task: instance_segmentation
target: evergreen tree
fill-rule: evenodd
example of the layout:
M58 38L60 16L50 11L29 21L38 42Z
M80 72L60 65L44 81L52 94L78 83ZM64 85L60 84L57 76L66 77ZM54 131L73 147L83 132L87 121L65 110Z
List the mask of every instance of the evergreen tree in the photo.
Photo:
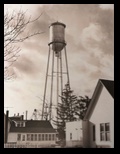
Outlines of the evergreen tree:
M57 115L56 120L57 118L56 122L55 120L53 121L56 126L57 126L57 130L59 133L59 138L61 139L65 139L65 123L68 121L73 121L77 118L75 118L75 113L74 111L75 105L77 101L77 96L73 95L73 91L70 88L69 84L66 84L64 90L63 88L62 96L60 96L61 100L61 103L58 103L57 111Z
M64 140L65 138L65 126L66 122L74 121L75 120L79 119L83 119L87 110L88 107L91 99L87 96L84 97L80 96L79 95L79 99L76 95L73 94L73 90L71 90L69 84L66 84L64 89L63 90L61 97L60 95L61 101L61 103L58 103L57 111L57 115L56 120L53 120L53 123L57 126L57 130L59 134L59 139Z
M75 114L79 119L83 119L85 115L86 112L91 100L88 96L83 97L81 96L80 95L75 106Z

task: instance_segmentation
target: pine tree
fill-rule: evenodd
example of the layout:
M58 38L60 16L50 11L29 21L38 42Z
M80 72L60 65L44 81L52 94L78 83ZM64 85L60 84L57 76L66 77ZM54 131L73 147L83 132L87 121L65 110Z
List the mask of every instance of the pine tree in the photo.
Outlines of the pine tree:
M66 122L74 121L75 120L79 119L83 119L87 110L88 107L91 99L87 96L84 97L80 96L79 95L79 99L76 95L73 94L73 90L71 90L69 84L66 84L64 89L63 90L61 97L60 95L61 101L61 103L58 103L57 111L57 115L56 120L53 120L53 125L54 123L57 127L57 130L59 134L59 138L60 140L64 140L65 138L65 126Z
M73 95L73 91L70 88L69 84L66 84L64 90L63 88L62 96L60 96L61 100L61 103L58 103L57 111L57 115L56 120L57 118L56 122L55 120L53 121L56 126L57 126L57 130L59 133L59 139L65 139L65 123L68 121L73 121L77 118L75 118L75 113L74 111L75 105L77 101L77 96Z
M83 96L79 96L79 97L76 104L75 109L75 114L79 119L83 119L87 110L91 100L88 96L82 97Z

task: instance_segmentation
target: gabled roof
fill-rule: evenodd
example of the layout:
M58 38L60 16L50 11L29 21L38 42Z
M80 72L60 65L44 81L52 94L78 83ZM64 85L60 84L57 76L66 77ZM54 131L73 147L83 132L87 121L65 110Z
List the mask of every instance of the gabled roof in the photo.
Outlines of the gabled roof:
M109 93L113 98L114 100L114 81L102 79L99 79L97 85L95 89L90 103L88 107L87 111L85 115L84 120L89 120L89 119L93 112L95 107L100 95L104 85L105 89L106 88Z
M106 88L113 98L114 98L114 81L101 79L100 80L102 83Z
M39 120L24 120L20 122L25 122L25 127L17 127L16 128L15 123L13 120L11 124L10 132L17 132L32 133L55 133L55 131L52 126L50 122L49 121Z

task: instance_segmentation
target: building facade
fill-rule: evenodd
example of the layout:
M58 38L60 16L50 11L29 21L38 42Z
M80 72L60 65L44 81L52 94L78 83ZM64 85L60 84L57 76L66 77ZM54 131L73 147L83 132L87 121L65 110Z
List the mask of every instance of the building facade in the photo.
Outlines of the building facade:
M81 121L66 122L66 147L75 147L80 146L78 147L83 146L83 134L82 125L82 121L80 120Z
M83 142L84 148L114 148L114 81L106 80L99 80L97 84L96 88L92 97L92 99L89 106L83 121Z
M12 117L11 119L10 117L11 123L10 129L8 133L7 144L5 146L6 148L9 147L13 148L16 147L32 148L51 147L55 145L56 143L56 132L53 128L50 122L49 121L39 120L24 120L16 117Z

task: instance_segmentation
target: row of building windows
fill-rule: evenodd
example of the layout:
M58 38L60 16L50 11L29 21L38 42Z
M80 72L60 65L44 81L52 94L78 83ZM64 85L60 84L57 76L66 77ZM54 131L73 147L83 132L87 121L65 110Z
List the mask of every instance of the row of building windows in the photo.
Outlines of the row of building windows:
M56 138L56 134L25 134L27 135L18 134L17 139L17 141L54 141Z
M18 127L25 127L25 122L17 122L15 126Z

